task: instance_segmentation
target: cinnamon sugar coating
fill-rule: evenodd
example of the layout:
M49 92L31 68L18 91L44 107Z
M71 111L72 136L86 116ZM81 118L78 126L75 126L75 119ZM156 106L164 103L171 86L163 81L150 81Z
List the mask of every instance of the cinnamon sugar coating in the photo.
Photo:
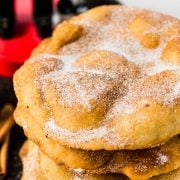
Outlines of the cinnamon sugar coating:
M67 168L66 166L60 165L55 164L54 162L42 153L41 152L35 144L29 141L23 145L23 146L20 152L20 156L22 160L24 169L23 172L23 180L29 180L27 179L37 180L35 179L41 180L48 179L52 180L56 179L71 180L69 179L76 180L74 179L83 180L107 180L117 180L126 180L130 179L120 174L94 174L86 171L86 170L79 168L74 169L72 168ZM148 180L162 180L166 179L171 180L177 180L179 177L179 169L177 169L167 173L158 176L154 176ZM137 178L137 177L132 178L138 180L147 179L142 176L142 177Z
M60 165L64 165L70 168L78 168L85 169L87 172L92 173L104 174L111 173L119 173L123 174L127 176L131 179L147 179L153 176L168 172L180 167L180 156L179 152L180 148L180 138L176 137L173 138L164 144L152 148L137 150L129 150L107 151L103 150L95 151L87 151L80 149L75 149L65 146L60 145L58 142L48 138L44 136L42 129L41 124L34 121L35 115L31 115L26 108L18 107L19 112L16 110L15 114L21 114L18 118L19 125L24 126L26 137L27 135L28 139L35 143L40 150L57 164ZM24 121L27 124L23 124ZM26 119L26 121L23 120Z
M86 150L119 150L126 149L130 150L148 148L165 142L180 133L180 68L179 33L180 22L178 19L165 15L142 9L130 8L123 6L103 6L91 10L62 23L58 25L51 37L43 42L35 49L30 58L15 74L14 79L14 83L15 91L19 101L19 106L28 107L31 114L36 114L37 118L33 118L34 123L40 123L44 135L58 143L63 145ZM20 124L18 118L21 115L16 114L15 120Z
M82 169L71 169L63 165L59 165L59 166L46 156L38 149L36 145L29 141L27 141L23 146L20 152L20 156L23 164L23 169L22 180L30 180L28 179L35 180L47 180L45 179L52 180L60 179L67 180L77 180L75 179L82 180L127 180L127 178L122 175L118 174L90 174Z

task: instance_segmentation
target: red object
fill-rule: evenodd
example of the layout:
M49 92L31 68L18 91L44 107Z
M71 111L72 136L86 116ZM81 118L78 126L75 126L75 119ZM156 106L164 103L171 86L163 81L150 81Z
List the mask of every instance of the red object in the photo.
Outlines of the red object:
M14 6L16 15L16 28L15 36L11 39L8 40L0 39L0 74L1 76L12 77L14 72L16 71L30 55L33 49L39 44L42 39L39 37L32 19L33 9L33 1L31 0L19 0L15 0ZM56 7L58 0L54 0L53 3L54 8Z
M41 39L36 31L36 28L32 20L33 2L32 0L21 0L15 0L14 6L15 4L16 20L16 29L15 36L11 39L8 40L0 39L0 75L8 77L12 77L13 74L18 67L23 64L23 63L29 56L34 48L38 45L41 40ZM53 2L57 4L57 1Z

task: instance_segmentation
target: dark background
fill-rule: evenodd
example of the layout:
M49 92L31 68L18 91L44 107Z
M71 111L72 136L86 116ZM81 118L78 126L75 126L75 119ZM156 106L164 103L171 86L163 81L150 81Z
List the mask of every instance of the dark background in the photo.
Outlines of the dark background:
M20 148L25 140L26 139L23 132L22 128L20 128L20 127L16 125L12 128L11 133L10 144L9 148L8 165L8 172L6 177L4 178L1 177L0 180L20 180L22 172L22 165L19 156L19 152Z

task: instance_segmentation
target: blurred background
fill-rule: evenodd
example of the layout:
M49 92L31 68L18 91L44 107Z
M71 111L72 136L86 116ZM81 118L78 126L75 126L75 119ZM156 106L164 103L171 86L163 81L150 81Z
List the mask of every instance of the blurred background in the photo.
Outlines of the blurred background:
M122 3L128 5L136 7L146 8L156 11L160 12L174 16L178 18L180 18L180 1L178 0L121 0Z

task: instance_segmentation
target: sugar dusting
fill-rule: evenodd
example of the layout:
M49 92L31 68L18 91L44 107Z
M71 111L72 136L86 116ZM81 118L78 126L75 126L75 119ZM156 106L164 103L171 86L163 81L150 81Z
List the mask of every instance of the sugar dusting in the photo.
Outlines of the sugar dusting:
M178 82L174 87L173 89L172 96L176 97L180 97L180 82Z
M157 159L157 162L161 165L163 165L169 161L169 157L161 153L157 154L159 155Z
M165 105L169 105L173 106L176 101L176 99L180 97L180 77L179 79L180 66L164 62L161 59L162 51L171 37L161 36L161 40L159 45L156 49L150 50L143 48L138 40L134 38L128 28L129 23L140 13L144 13L144 10L139 10L125 7L121 7L113 10L109 21L105 24L84 19L78 22L78 21L73 24L78 24L82 26L86 33L74 42L68 44L60 49L59 54L60 55L42 54L43 58L48 59L52 57L63 62L63 66L62 70L51 72L40 77L38 77L38 82L43 95L46 93L46 89L50 87L55 87L57 102L66 105L73 106L80 103L90 111L94 108L90 102L93 100L97 101L104 96L99 96L112 88L110 82L118 83L119 78L112 78L113 74L109 75L103 71L98 69L98 63L96 67L87 69L76 66L76 61L88 52L95 50L106 50L114 52L121 56L124 56L127 60L135 65L140 71L138 78L132 81L125 81L123 88L128 90L122 97L118 97L107 114L103 119L106 120L111 117L118 114L129 114L136 111L136 106L132 106L130 99L134 100L140 97L153 97L156 101ZM76 137L75 142L84 142L96 138L102 138L111 136L111 132L104 126L95 129L80 131L75 133L61 128L56 125L53 119L49 119L45 126L46 132L55 136L64 137L68 137L70 142ZM157 24L148 29L145 33L151 32L159 34L163 33L166 30L174 23L178 21L169 17L165 17L160 14L146 12L149 19L154 19ZM167 76L163 82L164 77L158 74L165 73L165 71L170 71L175 74L176 78L172 79ZM158 82L152 82L155 76L162 77ZM128 79L129 75L128 73L123 75L124 79ZM152 76L152 80L148 80L146 79ZM123 89L119 88L119 95ZM115 76L118 72L117 71L113 71ZM149 81L149 83L143 83L143 81ZM114 140L110 138L112 142Z
M56 84L55 82L50 80L50 83L54 83L55 88L59 91L58 92L57 96L61 96L60 102L63 104L74 105L78 103L85 105L89 110L93 107L90 105L90 101L97 98L100 95L97 93L101 92L102 94L111 88L111 81L102 77L105 77L101 75L101 72L97 71L96 72L92 71L86 71L82 72L82 71L77 70L73 72L59 72L61 71L49 73L46 77L48 79L52 79L56 81ZM70 94L69 91L73 91L75 93ZM45 89L44 85L41 86Z
M23 129L26 131L28 127L27 123L24 119L20 118L17 118L17 122L21 124L20 125L24 128Z
M139 156L134 155L134 157L132 157L131 161L134 161L134 168L135 172L139 172L142 173L147 172L153 169L156 169L164 167L164 166L169 163L170 159L169 155L162 151L160 150L162 149L156 149L156 147L153 149L148 149L144 152L148 153L143 158L143 154L139 154Z
M30 150L32 151L27 150L29 151L25 153L28 153L24 156L22 156L23 166L23 179L27 179L36 180L37 178L37 174L39 173L37 173L40 169L41 168L37 166L40 164L37 163L38 155L39 157L38 148L34 148L32 149Z
M71 141L74 142L74 137L76 137L75 141L78 143L85 141L89 141L94 139L96 138L100 138L107 137L108 131L106 126L105 126L98 128L89 130L85 130L76 132L72 132L68 130L61 128L57 126L53 119L51 119L46 123L45 127L46 133L47 133L49 137L56 135L57 135L57 139L60 133L61 134L61 138L67 138ZM53 131L53 135L52 133ZM82 135L83 133L83 137Z
M175 65L167 63L160 61L156 62L155 63L151 68L147 69L146 73L148 74L146 75L154 75L161 72L168 70L177 71L177 72L179 71L180 73L180 66Z
M74 175L72 179L75 180L79 180L86 179L86 177L87 173L85 169L79 168L75 168L73 169L71 168L69 169Z

